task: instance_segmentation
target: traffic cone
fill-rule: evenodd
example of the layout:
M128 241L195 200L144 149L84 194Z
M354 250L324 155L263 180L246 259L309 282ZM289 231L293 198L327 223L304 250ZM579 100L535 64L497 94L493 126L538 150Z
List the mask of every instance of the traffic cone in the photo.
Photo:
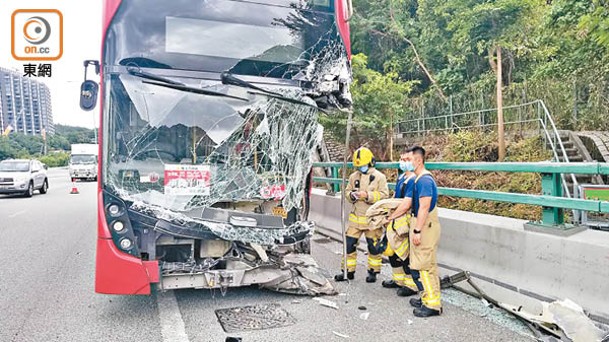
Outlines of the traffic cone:
M72 182L72 188L70 192L70 194L79 194L78 188L76 186L75 182Z

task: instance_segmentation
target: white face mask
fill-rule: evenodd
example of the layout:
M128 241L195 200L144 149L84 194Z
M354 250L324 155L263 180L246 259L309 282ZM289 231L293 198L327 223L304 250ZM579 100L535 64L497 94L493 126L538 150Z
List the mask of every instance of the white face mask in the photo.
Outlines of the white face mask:
M413 172L415 169L413 163L410 161L400 161L399 163L399 167L401 171L406 172L406 171Z

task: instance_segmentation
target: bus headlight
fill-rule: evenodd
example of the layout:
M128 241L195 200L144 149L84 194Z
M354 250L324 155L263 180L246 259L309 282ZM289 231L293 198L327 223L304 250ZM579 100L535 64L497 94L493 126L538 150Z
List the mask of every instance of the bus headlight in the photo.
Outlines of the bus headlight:
M116 221L112 226L115 231L120 233L121 232L123 231L125 227L122 221Z
M115 204L111 204L108 208L108 212L111 216L116 217L120 215L121 214L121 210L119 206Z
M132 246L133 245L131 240L127 238L125 238L120 241L120 245L122 249L127 250L131 248Z

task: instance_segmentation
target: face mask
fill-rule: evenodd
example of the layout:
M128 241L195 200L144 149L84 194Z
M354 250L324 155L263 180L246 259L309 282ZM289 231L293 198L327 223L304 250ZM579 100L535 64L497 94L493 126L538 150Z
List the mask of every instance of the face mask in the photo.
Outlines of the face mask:
M369 166L368 165L365 165L360 167L359 168L358 170L362 173L365 174L368 172L369 168Z
M409 161L400 161L399 163L399 167L401 171L406 172L406 171L413 172L415 169L413 164Z

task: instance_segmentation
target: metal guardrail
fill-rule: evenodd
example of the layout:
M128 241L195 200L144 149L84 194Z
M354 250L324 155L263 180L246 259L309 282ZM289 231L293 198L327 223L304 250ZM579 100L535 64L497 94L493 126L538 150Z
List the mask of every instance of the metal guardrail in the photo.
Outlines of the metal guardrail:
M460 163L438 162L436 163L426 163L426 169L431 170L464 171L512 172L539 173L542 177L542 193L538 195L499 192L439 187L438 191L440 195L493 201L534 205L542 207L542 215L541 224L546 226L559 227L565 228L564 215L564 209L609 213L609 202L571 198L566 198L561 195L563 189L561 176L566 173L609 175L609 163L552 163L548 162L532 163ZM338 168L342 167L344 163L313 163L313 167L321 167L335 169L331 174L338 174ZM314 182L337 184L339 187L343 180L339 178L313 177ZM376 168L381 169L398 169L398 162L386 162L384 163L377 163ZM390 187L395 190L395 184L391 182ZM349 168L353 167L352 163L348 163Z

